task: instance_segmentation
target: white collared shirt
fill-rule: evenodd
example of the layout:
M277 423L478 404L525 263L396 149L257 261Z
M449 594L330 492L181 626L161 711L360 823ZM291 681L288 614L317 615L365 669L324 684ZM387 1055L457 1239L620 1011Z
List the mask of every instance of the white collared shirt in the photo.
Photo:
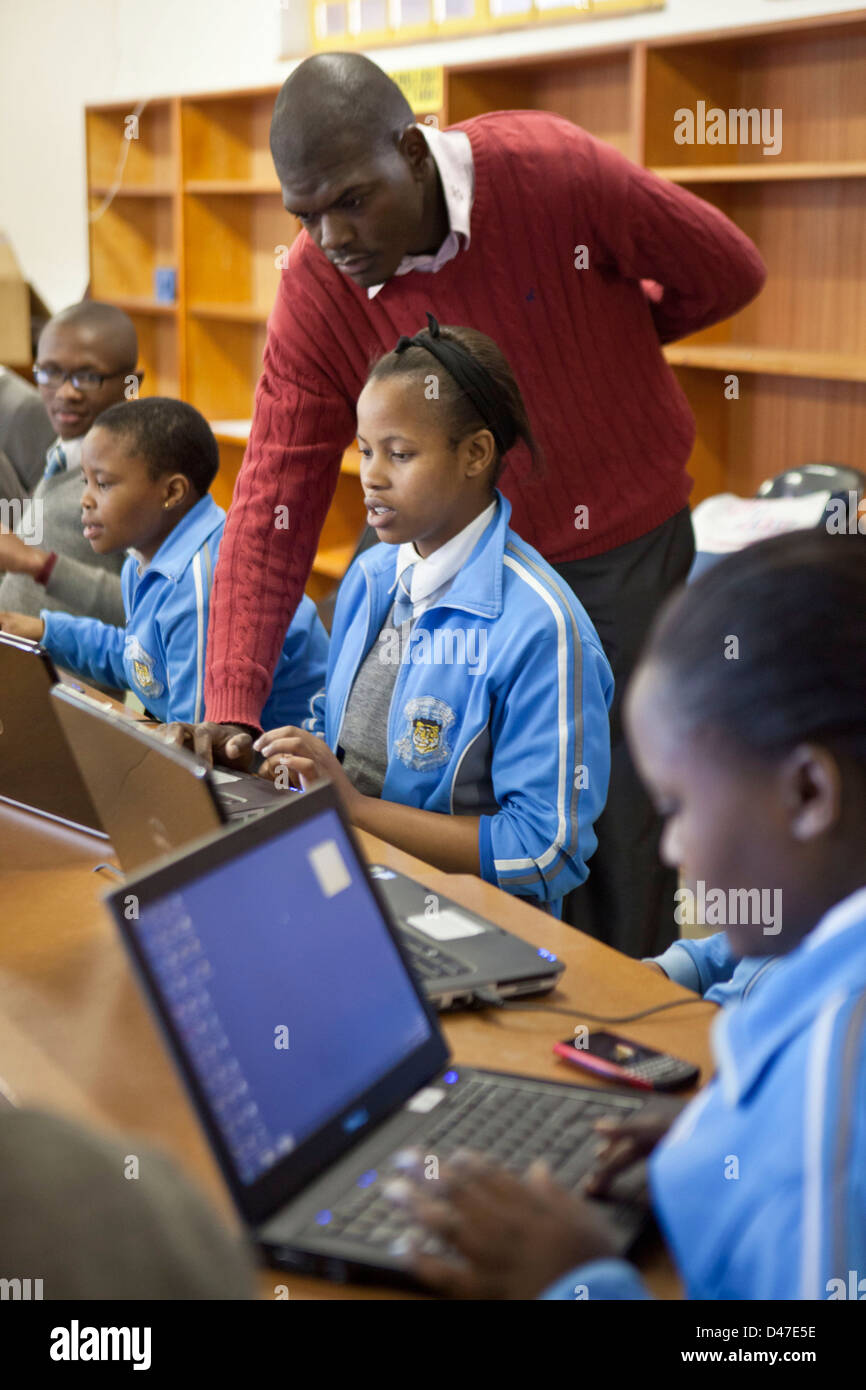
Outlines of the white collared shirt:
M468 247L470 239L470 222L474 191L474 168L471 144L467 135L461 131L443 131L431 126L417 123L417 128L422 131L441 180L448 216L450 230L435 254L405 255L395 273L397 277L417 270L435 273L456 256L462 247ZM387 281L367 288L368 298L373 299Z
M84 435L67 440L63 440L59 436L55 439L48 452L57 445L61 444L66 460L66 472L72 472L81 466L82 450Z
M457 534L426 558L420 557L412 541L399 545L394 585L394 591L401 574L411 565L415 566L411 578L411 596L413 604L413 618L417 618L439 600L468 559L496 512L496 499Z

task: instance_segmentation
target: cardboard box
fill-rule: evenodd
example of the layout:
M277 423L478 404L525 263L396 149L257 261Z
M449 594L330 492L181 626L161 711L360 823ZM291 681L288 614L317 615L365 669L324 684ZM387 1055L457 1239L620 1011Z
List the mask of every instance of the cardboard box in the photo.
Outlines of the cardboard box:
M29 366L32 360L30 312L30 293L28 284L22 275L10 243L6 235L0 232L0 362L8 365Z

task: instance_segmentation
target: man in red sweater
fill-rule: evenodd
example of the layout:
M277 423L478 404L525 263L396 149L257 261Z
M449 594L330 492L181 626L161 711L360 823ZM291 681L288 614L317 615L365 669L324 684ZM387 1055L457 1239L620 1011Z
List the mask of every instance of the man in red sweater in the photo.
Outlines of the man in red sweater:
M256 731L285 631L306 584L345 450L355 436L355 405L371 361L423 326L427 309L442 323L470 325L495 339L512 364L547 464L541 476L533 474L523 445L514 450L499 485L512 502L512 527L558 568L592 617L615 671L618 696L612 715L612 783L587 884L574 894L566 918L631 954L655 954L674 938L674 880L656 860L660 826L637 782L619 730L618 702L647 624L666 593L687 574L693 552L686 468L695 433L690 408L660 346L726 318L753 297L763 284L764 266L752 243L711 205L642 169L571 123L545 112L494 112L443 130L418 125L396 84L362 55L325 54L305 60L277 96L270 142L286 208L303 223L281 277L256 394L250 440L225 530L212 596L206 687L208 727L217 750L240 728Z

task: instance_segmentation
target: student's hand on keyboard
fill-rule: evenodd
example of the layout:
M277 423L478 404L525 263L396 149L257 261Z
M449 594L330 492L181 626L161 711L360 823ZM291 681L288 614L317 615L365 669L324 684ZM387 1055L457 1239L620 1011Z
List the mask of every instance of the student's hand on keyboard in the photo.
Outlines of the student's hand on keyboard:
M0 631L16 636L26 638L33 641L40 641L44 635L45 625L42 619L28 616L17 612L0 610Z
M159 731L159 735L168 743L189 748L211 765L217 764L236 769L249 770L253 761L253 738L249 731L239 726L206 722L197 724L174 722L165 725Z
M596 1120L595 1128L600 1138L599 1152L592 1170L583 1181L582 1187L587 1194L596 1197L606 1196L618 1176L647 1157L664 1137L685 1103L673 1097L657 1097L651 1101L633 1118L620 1121L610 1118Z
M265 732L252 746L264 758L260 771L276 781L281 775L288 777L290 786L304 790L321 778L332 782L350 818L360 795L344 772L338 759L324 740L316 735L295 726L286 726Z
M569 1270L589 1260L613 1256L617 1249L602 1208L570 1194L556 1184L544 1166L536 1163L521 1177L491 1165L476 1155L466 1154L443 1166L436 1181L404 1177L391 1181L385 1194L411 1207L413 1219L427 1236L437 1236L451 1254L427 1253L431 1241L422 1238L407 1254L407 1263L423 1282L451 1297L479 1299L532 1299Z

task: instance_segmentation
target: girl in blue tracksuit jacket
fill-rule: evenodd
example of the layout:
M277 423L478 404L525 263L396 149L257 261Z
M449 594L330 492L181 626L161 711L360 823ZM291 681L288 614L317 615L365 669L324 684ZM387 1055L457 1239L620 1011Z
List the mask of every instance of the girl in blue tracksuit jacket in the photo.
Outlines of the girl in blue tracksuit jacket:
M274 775L283 764L303 782L324 775L336 783L353 823L446 870L477 873L494 885L559 912L563 895L584 881L596 840L593 824L605 803L609 772L609 709L614 681L597 635L579 601L542 557L508 528L510 505L494 486L508 451L519 437L534 447L523 403L507 363L492 340L470 329L440 328L430 315L430 330L402 340L374 368L358 401L358 437L367 514L381 542L359 555L342 582L336 604L326 685L304 729L271 729L255 743Z
M130 688L159 722L202 720L204 672L210 592L226 515L208 493L220 463L216 441L205 419L189 405L173 399L154 397L115 406L100 415L82 447L83 531L97 554L130 549L121 578L127 625L120 629L92 619L43 610L38 620L16 614L0 614L0 627L40 641L58 664L112 688ZM265 713L273 722L302 720L323 680L329 641L311 600L306 596L299 605L279 656Z
M639 770L666 820L661 852L666 861L728 893L755 888L781 893L781 923L727 916L725 952L715 940L689 956L702 982L735 975L734 963L773 960L773 969L717 1014L712 1035L717 1072L668 1132L638 1119L609 1133L591 1187L598 1192L625 1163L650 1152L649 1183L653 1207L690 1299L866 1299L866 861L862 850L866 795L866 539L820 531L782 535L726 558L663 608L626 698L626 726ZM439 1201L431 1204L428 1183L393 1195L415 1204L418 1223L451 1240L465 1259L462 1268L427 1254L411 1257L418 1275L445 1291L462 1296L632 1299L649 1297L635 1268L616 1258L598 1206L558 1189L549 1175L538 1171L522 1179L468 1162L440 1175ZM731 633L739 635L739 658L724 659Z

